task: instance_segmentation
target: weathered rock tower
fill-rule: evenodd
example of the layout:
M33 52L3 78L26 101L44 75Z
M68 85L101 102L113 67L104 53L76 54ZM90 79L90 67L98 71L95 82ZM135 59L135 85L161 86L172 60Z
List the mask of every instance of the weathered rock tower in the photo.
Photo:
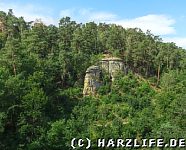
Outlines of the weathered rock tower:
M101 85L101 80L100 82L101 74L101 73L103 70L110 74L111 81L114 81L114 77L118 71L124 71L124 62L123 64L122 59L115 57L106 57L102 59L101 59L99 63L101 65L97 66L91 66L87 69L84 81L84 86L83 95L85 96L92 95L96 95L97 88L98 89Z
M96 95L96 90L99 89L97 88L101 86L100 78L101 72L101 70L99 66L91 66L87 69L84 81L84 87L83 94L84 96L89 95Z
M100 64L101 64L101 68L107 72L108 72L113 82L114 78L114 77L118 71L124 71L124 63L121 61L123 60L117 57L108 57L110 58L105 58L101 59Z

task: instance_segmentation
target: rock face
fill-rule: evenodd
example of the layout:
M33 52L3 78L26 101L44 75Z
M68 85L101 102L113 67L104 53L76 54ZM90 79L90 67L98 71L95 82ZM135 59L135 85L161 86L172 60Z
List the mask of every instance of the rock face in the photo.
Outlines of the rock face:
M99 63L101 65L97 66L92 66L87 69L84 81L84 87L83 94L84 96L91 95L96 95L96 93L97 89L101 86L101 82L100 77L101 79L101 73L103 70L109 73L111 80L114 81L114 77L118 71L124 71L124 62L123 64L122 59L115 57L106 57L102 59L101 59Z
M92 66L88 68L86 72L84 83L84 87L83 94L84 96L89 95L96 95L96 91L101 85L100 79L101 75L101 70L99 66Z
M124 71L124 62L123 64L122 59L115 57L111 57L109 58L105 58L101 59L100 64L101 64L101 68L107 72L108 72L113 82L115 74L119 71Z
M0 20L0 32L3 32L5 27L4 26L3 22Z

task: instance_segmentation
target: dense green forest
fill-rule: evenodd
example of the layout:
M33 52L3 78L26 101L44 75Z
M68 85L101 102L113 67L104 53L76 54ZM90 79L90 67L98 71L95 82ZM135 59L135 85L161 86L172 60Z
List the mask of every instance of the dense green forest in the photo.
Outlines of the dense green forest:
M98 24L91 22L84 24L79 24L67 17L60 19L58 27L51 25L47 26L39 20L27 22L22 17L17 18L10 9L8 13L0 12L0 150L67 150L71 149L70 144L72 138L89 138L92 140L99 138L135 138L139 139L146 138L162 138L166 140L173 138L186 138L186 50L178 46L174 43L164 43L160 37L153 35L149 30L145 33L141 30L137 28L133 28L125 29L119 25L102 23ZM111 86L106 76L104 78L104 85L98 91L98 96L90 96L82 97L83 85L86 69L91 65L98 61L105 51L122 59L124 63L129 69L128 74L119 73Z

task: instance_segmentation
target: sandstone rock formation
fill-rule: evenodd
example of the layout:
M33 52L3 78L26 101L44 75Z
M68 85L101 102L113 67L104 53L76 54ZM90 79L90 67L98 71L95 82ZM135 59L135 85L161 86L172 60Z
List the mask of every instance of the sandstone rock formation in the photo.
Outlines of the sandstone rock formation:
M101 72L104 70L105 72L109 73L112 82L113 80L114 82L114 77L118 71L124 71L124 62L123 64L122 59L115 57L104 57L106 58L101 59L99 63L101 65L97 66L92 66L87 69L84 81L84 87L83 94L84 96L91 95L96 95L96 93L97 89L101 86L101 82L100 80L101 76Z
M3 22L0 20L0 32L3 32L5 27L4 26Z
M84 96L89 95L96 95L96 91L101 85L100 78L101 74L101 70L99 66L92 66L87 69L84 81L84 87L83 94Z
M113 82L115 74L119 71L124 71L124 62L123 64L122 59L115 57L108 57L110 58L105 58L101 59L100 64L101 64L101 68L107 72L108 72Z

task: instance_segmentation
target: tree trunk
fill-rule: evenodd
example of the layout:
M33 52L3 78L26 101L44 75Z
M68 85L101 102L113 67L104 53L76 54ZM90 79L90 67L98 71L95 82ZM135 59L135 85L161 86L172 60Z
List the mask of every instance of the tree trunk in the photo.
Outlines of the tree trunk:
M14 53L12 51L12 63L14 75L16 76L16 66L14 62Z
M157 86L159 84L160 76L160 71L161 67L160 69L160 64L158 65L157 76Z

